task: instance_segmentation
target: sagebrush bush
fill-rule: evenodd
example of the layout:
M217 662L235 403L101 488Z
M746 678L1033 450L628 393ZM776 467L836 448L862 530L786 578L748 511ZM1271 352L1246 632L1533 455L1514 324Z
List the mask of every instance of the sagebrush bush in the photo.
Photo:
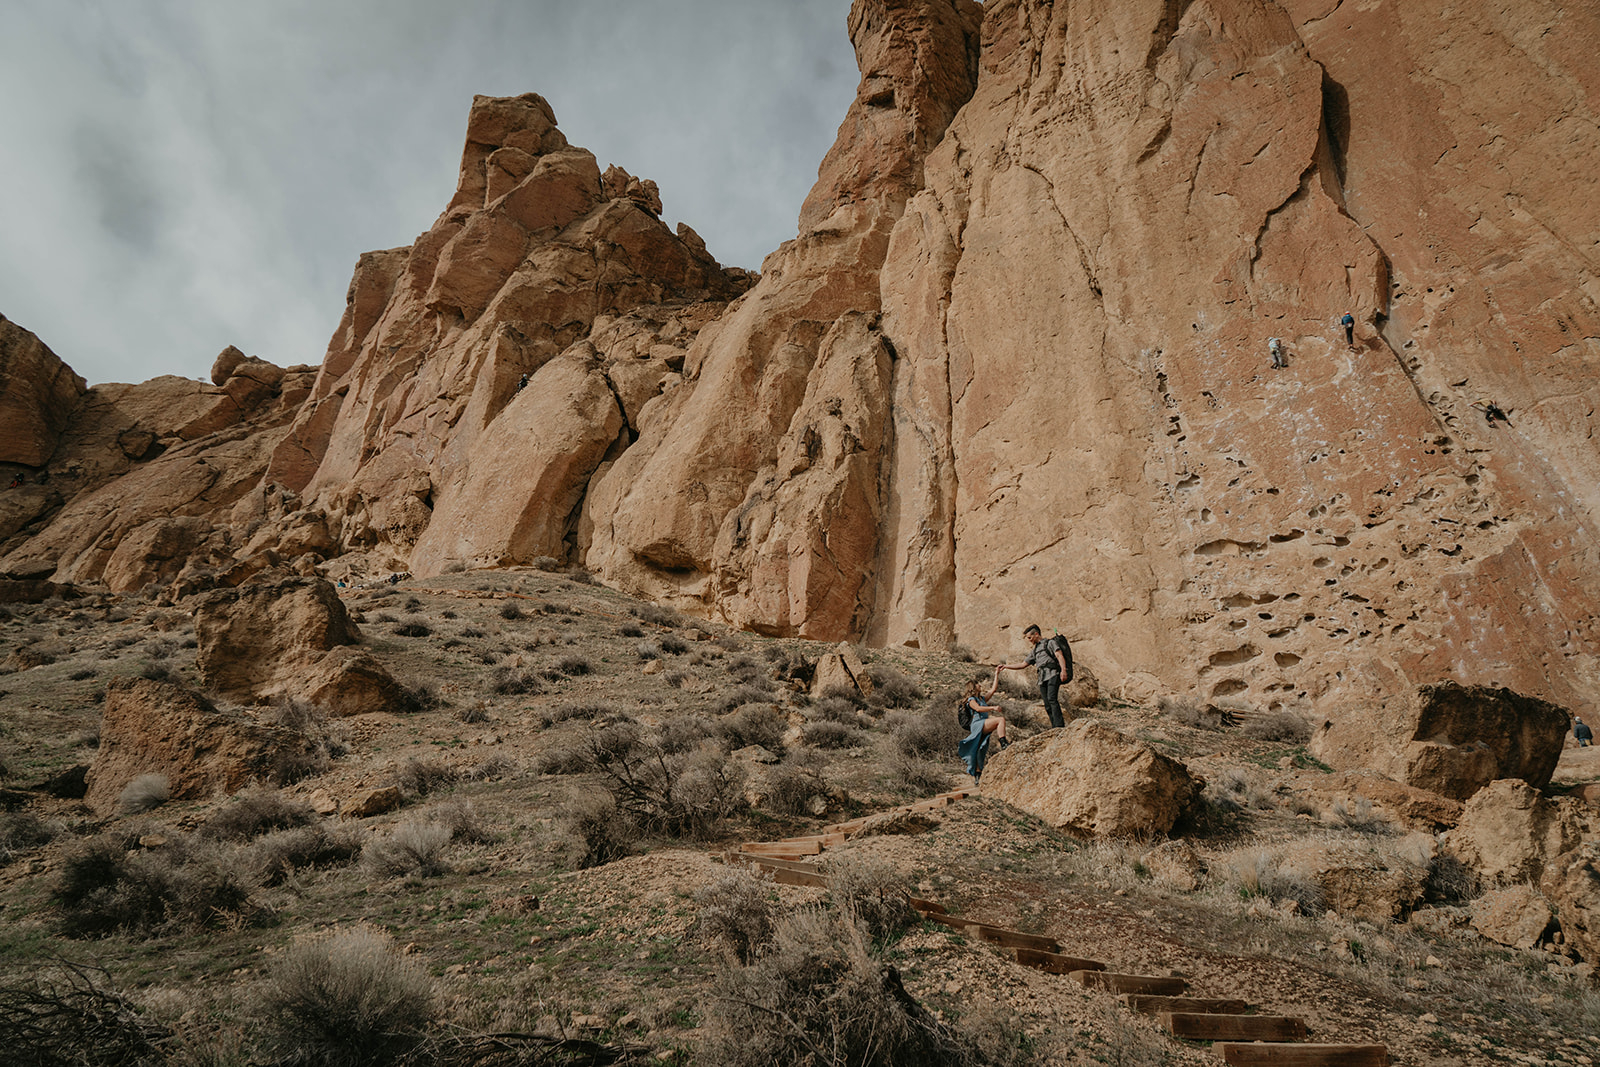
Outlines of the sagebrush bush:
M277 789L255 786L242 791L209 818L200 828L201 836L215 839L244 840L271 831L306 825L316 820L315 812L303 801L290 798Z
M128 839L106 835L90 841L66 859L51 898L61 912L62 933L70 937L100 937L122 930L148 930L160 927L202 927L252 919L260 913L252 897L259 880L241 853L212 844L195 847L181 839L163 848L128 853Z
M1322 910L1324 899L1320 885L1284 868L1279 857L1265 850L1236 855L1225 862L1223 869L1229 881L1235 885L1241 897L1247 898L1262 897L1275 902L1293 901L1303 914L1315 914Z
M685 639L678 635L669 633L661 637L659 641L660 646L664 652L670 655L681 655L689 651L690 645Z
M170 796L169 782L165 775L154 773L137 775L123 789L119 795L116 807L119 814L127 815L146 812L166 803Z
M378 876L415 875L426 877L444 873L448 868L443 856L452 838L451 829L439 823L414 821L401 822L388 837L375 837L366 843L361 856L362 866Z
M517 621L525 618L526 615L521 606L514 601L508 601L503 604L498 613L501 618L508 621Z
M1204 707L1189 699L1163 696L1157 702L1158 709L1166 716L1183 725L1215 731L1222 728L1222 716L1220 710L1208 705Z
M758 745L775 753L782 751L783 736L787 729L787 720L775 705L767 703L748 703L723 718L721 724L727 747L731 750L751 745Z
M492 719L486 702L481 700L460 708L456 712L456 720L465 725L476 725L486 723Z
M764 805L768 810L781 814L799 816L810 814L811 798L828 795L829 787L822 773L824 765L822 758L810 754L796 756L785 762L769 769L766 775L766 793Z
M861 929L846 918L836 919L814 910L801 910L777 921L770 949L745 966L728 965L718 977L717 995L708 1002L706 1060L727 1067L768 1067L772 1064L804 1063L816 1067L896 1067L907 1063L926 1067L953 1067L973 1062L971 1052L905 991L897 971L875 958Z
M558 662L557 667L561 673L570 676L582 676L591 673L593 668L591 663L586 657L579 655L569 655L561 658Z
M619 808L612 795L601 793L585 793L567 802L562 808L558 822L561 832L572 842L573 862L580 869L595 867L629 855L639 836L637 827Z
M771 943L774 927L771 878L739 867L717 877L712 883L697 890L694 897L697 908L694 931L698 937L727 953L739 964L748 964Z
M455 784L460 778L460 772L443 762L410 758L401 767L396 775L396 782L404 793L411 796L425 796L447 786Z
M644 629L636 623L630 622L625 622L616 630L619 636L627 638L640 638L644 636Z
M858 710L855 703L837 696L826 696L812 703L805 714L813 721L828 721L854 725L858 722Z
M680 613L669 606L652 603L632 605L629 610L632 614L646 622L653 625L675 628L684 625L684 620Z
M518 771L518 762L510 756L500 753L495 753L483 758L466 772L466 778L477 781L483 781L505 779L510 777Z
M632 723L590 728L585 738L590 762L602 775L619 812L645 831L675 835L705 836L723 818L742 806L743 769L717 744L708 741L687 752L669 753Z
M898 753L891 756L887 764L888 776L892 782L914 795L925 797L935 795L949 788L951 776L958 765L948 759L944 762L920 756Z
M272 886L280 883L296 870L343 866L354 863L359 858L368 839L367 831L358 826L334 827L312 825L265 834L250 845L250 863L263 884Z
M497 695L531 695L543 692L543 686L536 672L528 669L499 666L491 674L489 684L490 691Z
M410 618L393 627L391 632L397 636L418 638L430 636L432 632L431 628L423 618Z
M603 701L584 701L567 703L543 710L540 714L540 723L546 727L576 719L590 721L631 721L631 717L620 705Z
M960 694L958 690L950 689L937 694L919 711L895 711L885 718L896 748L904 756L927 757L945 757L955 753L963 736L958 717Z
M662 649L658 644L648 641L641 641L635 646L636 653L641 660L653 660L660 659L662 655Z
M419 1042L423 1031L435 1016L432 980L420 966L402 956L385 933L365 925L302 939L281 955L260 997L259 1011L272 1030L282 1062L339 1065L392 1064Z
M490 842L494 837L483 824L477 808L470 801L454 800L430 808L425 814L429 821L445 826L450 831L452 840L457 842L481 844Z
M1301 716L1288 712L1278 712L1248 721L1241 732L1247 737L1254 740L1301 744L1310 741L1313 732L1310 723Z
M865 733L859 729L840 722L828 721L806 723L802 728L802 737L805 743L814 747L839 749L855 747L863 743L866 737Z
M909 904L907 882L885 860L860 854L833 861L828 865L829 897L835 907L851 918L871 937L880 939L903 930L918 920Z
M772 690L769 685L757 685L747 684L738 686L720 696L713 707L718 714L724 714L746 704L771 702L772 698Z
M31 812L0 813L0 867L8 864L21 852L50 842L55 836L55 830Z
M720 738L722 733L721 725L703 716L691 714L672 718L663 723L656 735L656 741L663 751L669 754L689 751L706 741Z
M868 703L876 707L893 709L910 708L926 698L926 694L914 680L894 668L881 664L875 664L867 669L866 673L872 684L870 691L865 695Z

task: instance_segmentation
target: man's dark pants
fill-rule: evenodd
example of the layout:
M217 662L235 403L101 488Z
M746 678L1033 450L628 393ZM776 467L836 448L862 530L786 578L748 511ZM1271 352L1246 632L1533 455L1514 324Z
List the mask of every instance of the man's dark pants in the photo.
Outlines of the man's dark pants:
M1040 693L1045 705L1052 727L1059 728L1065 725L1059 701L1059 692L1061 684L1059 675L1051 675L1040 679Z

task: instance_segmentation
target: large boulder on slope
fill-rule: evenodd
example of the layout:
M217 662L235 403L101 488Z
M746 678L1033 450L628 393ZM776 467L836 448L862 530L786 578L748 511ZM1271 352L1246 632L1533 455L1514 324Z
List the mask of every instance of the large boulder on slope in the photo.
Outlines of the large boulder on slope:
M405 690L374 657L349 647L359 642L360 634L331 583L319 577L296 577L210 593L196 606L197 662L205 686L241 702L262 702L281 695L309 700L337 716L404 709L411 701Z
M38 467L48 462L86 387L86 381L66 366L37 336L0 316L0 461Z
M114 813L121 790L135 777L152 772L167 777L171 799L196 799L235 791L253 780L267 779L282 756L301 751L308 742L299 732L262 723L242 713L221 711L204 697L179 685L146 679L120 679L110 684L104 706L99 749L86 776L86 802L102 816Z
M1544 894L1554 906L1566 942L1588 963L1600 966L1600 841L1590 840L1558 857L1547 866L1541 884Z
M1319 727L1309 746L1314 756L1340 770L1371 769L1392 779L1463 801L1494 780L1518 778L1539 789L1548 784L1560 755L1570 719L1567 711L1557 705L1505 689L1446 682L1421 686L1372 706L1348 710Z
M1490 884L1499 886L1537 881L1554 858L1577 847L1589 831L1590 819L1583 804L1570 798L1546 796L1520 780L1496 781L1478 793L1465 805L1459 824L1442 839L1444 848L1478 871Z
M1189 772L1185 765L1096 720L1083 719L1014 744L991 755L982 780L983 793L1035 815L1052 826L1085 836L1108 838L1145 838L1168 834L1177 822L1197 804L1205 782Z

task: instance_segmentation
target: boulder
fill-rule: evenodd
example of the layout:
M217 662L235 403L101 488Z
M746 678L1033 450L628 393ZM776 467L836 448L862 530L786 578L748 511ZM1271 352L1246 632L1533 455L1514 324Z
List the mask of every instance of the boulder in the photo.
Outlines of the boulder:
M265 724L241 713L221 711L206 698L179 685L146 679L118 679L109 685L104 706L100 744L86 776L85 801L102 816L113 814L122 789L139 774L156 773L167 777L171 799L198 799L237 791L251 781L269 779L280 757L302 753L309 742L297 731Z
M819 697L835 689L853 693L864 693L871 690L871 682L865 673L865 668L854 648L842 642L834 652L820 656L814 669L811 692L814 697Z
M1600 966L1600 842L1592 839L1554 858L1547 866L1540 884L1544 894L1553 904L1560 922L1564 940L1588 963Z
M1310 842L1290 846L1280 857L1279 871L1284 875L1313 883L1319 889L1324 905L1348 918L1383 923L1397 920L1422 899L1428 875L1426 862L1414 863L1400 857L1395 849L1380 851L1367 842ZM1424 835L1414 835L1417 858L1427 861L1433 856L1432 840Z
M1549 901L1529 885L1519 884L1486 893L1472 903L1470 924L1479 934L1497 943L1515 948L1530 949L1542 943L1556 917Z
M336 716L409 709L410 701L403 688L372 655L351 648L361 637L332 584L319 577L291 577L207 593L195 607L195 624L199 644L196 659L204 685L220 693L243 702L262 702L281 694L309 700Z
M1421 686L1378 703L1349 710L1324 723L1313 736L1309 749L1319 759L1341 770L1371 769L1392 779L1463 801L1495 779L1520 778L1538 789L1548 784L1561 753L1570 718L1566 710L1550 702L1516 693L1509 689L1446 682Z
M1077 659L1073 661L1073 680L1061 688L1058 699L1064 708L1089 708L1097 706L1100 698L1100 689L1097 677L1087 665Z
M1459 824L1441 839L1443 848L1477 870L1489 884L1501 886L1538 881L1550 860L1577 847L1589 829L1589 816L1584 806L1568 797L1549 797L1520 780L1503 780L1492 783L1466 803Z
M1042 819L1051 826L1085 836L1108 838L1145 838L1165 835L1197 804L1204 783L1179 762L1098 721L1083 719L1019 742L990 756L982 781L983 794L1007 802Z
M105 566L103 579L114 593L136 592L153 582L168 582L183 570L192 555L211 535L214 528L212 522L196 517L162 517L150 521L135 529L121 539Z
M1463 803L1414 786L1409 786L1369 772L1345 772L1312 782L1311 790L1325 807L1342 800L1348 807L1352 800L1367 799L1389 820L1414 831L1435 832L1452 828L1459 822L1463 809Z
M346 819L365 818L391 811L399 807L402 801L402 792L396 784L367 790L358 794L342 807L342 818Z

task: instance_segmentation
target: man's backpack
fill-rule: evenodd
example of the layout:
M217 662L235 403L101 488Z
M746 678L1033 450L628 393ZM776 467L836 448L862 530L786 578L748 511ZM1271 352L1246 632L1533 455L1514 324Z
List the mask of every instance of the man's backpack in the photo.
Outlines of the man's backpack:
M1046 641L1046 646L1053 658L1055 652L1060 651L1065 665L1065 671L1061 679L1062 684L1070 683L1073 679L1074 673L1073 659L1070 645L1066 637L1057 633Z
M963 696L958 709L958 721L960 728L964 731L970 731L972 720L974 716L969 699Z

